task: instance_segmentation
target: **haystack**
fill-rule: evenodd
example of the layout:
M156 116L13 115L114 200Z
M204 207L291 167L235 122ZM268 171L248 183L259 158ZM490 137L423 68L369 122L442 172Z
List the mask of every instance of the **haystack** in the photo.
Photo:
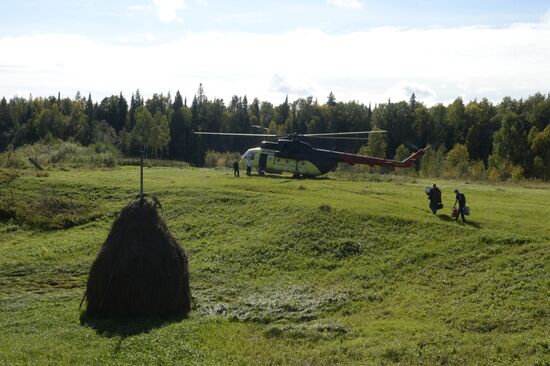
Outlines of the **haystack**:
M157 211L157 206L152 200L137 200L132 202L123 209L113 225L108 236L90 270L86 291L87 305L85 315L89 317L185 317L190 309L190 297L188 265L187 256L169 230Z

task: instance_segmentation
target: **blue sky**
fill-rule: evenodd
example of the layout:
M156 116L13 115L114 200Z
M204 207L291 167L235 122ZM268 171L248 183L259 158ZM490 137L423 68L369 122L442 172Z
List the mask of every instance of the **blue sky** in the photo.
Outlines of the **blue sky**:
M464 1L403 0L399 1L348 0L265 1L173 0L75 1L0 0L0 95L26 94L47 95L61 92L72 96L78 90L84 93L91 92L98 98L122 91L128 95L138 87L147 95L179 89L191 97L199 82L203 82L208 95L227 99L233 94L246 94L277 102L287 94L294 98L310 95L323 99L333 89L338 99L372 102L404 98L413 91L424 97L427 103L445 102L460 96L470 99L486 96L496 101L505 95L521 98L537 91L549 93L550 73L544 66L550 58L550 3L546 1L512 1L508 0Z
M216 31L273 33L293 30L297 28L310 27L333 33L364 31L374 27L389 26L409 27L460 26L484 25L498 27L508 26L513 23L535 23L550 9L550 2L541 0L522 1L500 0L437 1L433 0L369 1L355 1L362 6L357 8L333 5L323 0L295 1L284 0L272 1L254 1L188 0L183 2L184 8L178 11L179 21L160 22L154 8L153 1L143 0L96 1L40 0L25 0L13 1L3 0L0 15L0 35L17 35L43 33L76 33L97 39L124 38L136 33L149 32L164 40L176 37L185 32Z

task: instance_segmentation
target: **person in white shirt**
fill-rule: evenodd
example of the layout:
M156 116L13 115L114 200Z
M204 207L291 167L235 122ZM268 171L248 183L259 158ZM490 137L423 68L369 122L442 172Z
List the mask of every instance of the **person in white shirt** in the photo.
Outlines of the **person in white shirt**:
M246 175L250 176L251 174L251 161L248 157L246 160Z

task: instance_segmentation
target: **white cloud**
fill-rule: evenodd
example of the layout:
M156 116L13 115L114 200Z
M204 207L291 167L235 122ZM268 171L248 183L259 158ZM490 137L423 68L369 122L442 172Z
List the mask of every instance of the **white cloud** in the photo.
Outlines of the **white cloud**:
M168 23L176 21L181 21L181 18L178 17L178 12L185 8L185 4L184 0L153 0L153 3L156 9L158 17L160 21Z
M181 11L187 7L188 0L152 0L151 4L147 5L139 4L128 6L126 15L132 18L135 17L136 13L151 12L156 13L157 18L162 22L169 23L177 21L181 23L182 19L179 15ZM194 0L194 3L205 6L207 5L207 0Z
M550 24L550 10L548 10L543 17L543 23L548 24Z
M147 33L137 34L132 34L115 38L116 41L123 44L137 44L150 43L156 40L157 40L157 38L154 34L150 32L145 32Z
M150 10L150 6L148 5L132 5L128 7L128 10L134 12L138 12L143 11Z
M72 97L78 89L85 95L89 90L96 98L122 91L128 94L138 88L146 95L158 92L180 90L191 99L199 83L203 82L209 97L221 97L228 100L234 93L281 103L286 93L296 97L311 94L324 102L331 90L339 101L356 100L366 103L405 100L415 91L419 101L430 103L446 102L460 95L466 100L485 97L496 101L507 95L518 98L537 92L550 93L550 27L540 24L516 24L505 28L469 27L421 29L377 28L369 31L334 35L313 29L303 29L281 34L201 32L184 34L178 40L162 44L152 41L106 44L76 35L58 34L12 37L0 37L0 95L9 96L19 90L29 90L35 95L56 95L58 90Z
M346 8L361 9L362 5L361 1L357 0L326 0L327 4L333 5L342 8Z
M311 95L314 93L314 89L310 87L299 86L304 84L294 82L290 82L283 76L276 74L274 74L270 84L269 90L278 93L284 94L301 97L306 97Z
M135 18L137 14L147 12L151 12L153 9L151 5L144 5L139 4L135 5L127 6L125 15L130 18Z
M429 87L425 85L411 82L405 80L399 82L395 85L389 88L386 93L387 97L392 99L399 100L407 100L414 93L418 101L419 100L430 104L436 101L437 96L435 91Z
M149 32L148 32L144 34L144 39L148 41L152 41L156 40L156 39L155 35Z

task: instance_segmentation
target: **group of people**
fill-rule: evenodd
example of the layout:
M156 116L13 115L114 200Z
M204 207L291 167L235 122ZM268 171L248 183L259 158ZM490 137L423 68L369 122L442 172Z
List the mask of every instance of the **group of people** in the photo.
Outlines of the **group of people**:
M427 187L426 193L430 202L429 206L434 216L438 210L443 208L442 198L441 191L434 183L432 188ZM458 221L459 217L462 218L462 223L466 222L465 218L466 204L466 198L464 194L455 189L455 202L453 208L453 212L456 208L458 203L458 209L455 214L456 216L455 220Z
M239 160L235 160L233 164L234 175L235 177L239 177L240 176L239 169ZM246 159L245 161L246 167L246 175L249 176L251 175L251 163L250 159Z

